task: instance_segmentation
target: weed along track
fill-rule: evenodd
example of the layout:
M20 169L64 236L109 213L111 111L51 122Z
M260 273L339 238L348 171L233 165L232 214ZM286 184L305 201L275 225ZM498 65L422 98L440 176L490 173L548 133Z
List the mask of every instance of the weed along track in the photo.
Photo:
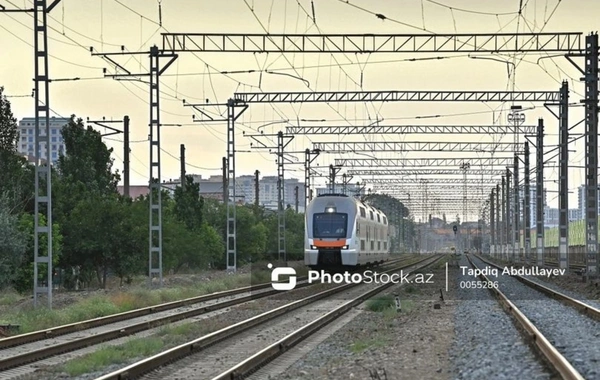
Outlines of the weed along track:
M218 317L232 308L248 305L248 312L258 314L263 305L249 306L260 300L269 300L266 307L280 306L285 300L277 299L281 292L273 289L271 283L257 285L230 290L144 308L100 318L7 338L0 340L3 348L0 352L0 370L3 378L15 378L23 375L36 373L39 367L53 367L82 355L93 354L103 342L119 349L120 344L134 344L129 337L141 334L146 337L159 333L167 326L200 321L208 321ZM300 277L296 287L290 294L296 294L299 299L303 293L315 293L307 288L314 285L321 288L325 285L307 282L306 277ZM143 352L155 353L152 351L139 350ZM217 323L216 327L224 327ZM413 260L409 258L401 261Z
M135 378L146 375L149 379L178 378L212 378L238 364L241 359L254 355L259 351L271 346L284 337L294 333L298 326L308 325L321 327L350 310L354 305L394 284L392 283L381 285L351 283L335 287L286 304L177 346L98 378L104 380L112 379ZM384 272L393 273L401 270L411 272L425 267L439 260L440 257L427 257L416 262L402 265ZM296 334L293 340L280 345L282 350L300 340ZM315 332L317 328L308 328L302 332L304 337ZM365 287L371 289L365 293Z

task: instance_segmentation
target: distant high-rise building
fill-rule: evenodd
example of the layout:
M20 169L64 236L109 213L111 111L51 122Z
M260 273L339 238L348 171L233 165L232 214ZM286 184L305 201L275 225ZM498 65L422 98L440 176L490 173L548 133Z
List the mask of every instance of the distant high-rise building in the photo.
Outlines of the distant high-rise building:
M579 219L585 219L586 211L585 199L586 197L586 188L585 184L578 186L578 201ZM600 193L599 191L598 204L598 212L600 215Z
M33 161L35 157L35 118L23 118L19 123L20 139L17 148L19 153L28 157L28 160ZM50 159L53 165L57 162L60 153L65 154L65 147L61 132L62 128L69 123L70 118L57 118L53 117L49 119L50 121ZM46 155L46 142L40 143L40 158L45 159ZM45 121L40 120L40 134L45 137L46 129Z

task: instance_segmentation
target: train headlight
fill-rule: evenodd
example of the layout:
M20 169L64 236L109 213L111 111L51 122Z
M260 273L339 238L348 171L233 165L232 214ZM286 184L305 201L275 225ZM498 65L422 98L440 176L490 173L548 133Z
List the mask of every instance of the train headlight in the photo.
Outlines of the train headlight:
M346 250L350 247L347 245L346 245L342 246L343 251L344 250Z
M316 246L312 245L309 247L313 250L316 250L318 248Z

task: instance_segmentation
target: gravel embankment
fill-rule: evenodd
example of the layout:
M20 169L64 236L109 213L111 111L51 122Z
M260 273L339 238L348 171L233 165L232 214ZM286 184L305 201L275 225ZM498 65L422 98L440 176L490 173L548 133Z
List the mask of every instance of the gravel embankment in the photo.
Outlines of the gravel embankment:
M512 277L499 275L490 277L496 279L500 285L500 289L536 326L540 331L586 379L600 379L600 344L598 344L600 337L600 323L579 313L574 309L547 297L538 291L528 287ZM474 262L481 268L487 266L480 260L475 258Z
M471 281L476 280L471 276L463 275L461 271L457 271L457 295L461 301L456 307L455 320L455 339L452 349L452 355L455 379L550 379L551 375L538 360L530 347L524 342L509 316L504 311L488 289L468 289L459 287L460 281ZM459 262L461 266L470 266L464 255Z

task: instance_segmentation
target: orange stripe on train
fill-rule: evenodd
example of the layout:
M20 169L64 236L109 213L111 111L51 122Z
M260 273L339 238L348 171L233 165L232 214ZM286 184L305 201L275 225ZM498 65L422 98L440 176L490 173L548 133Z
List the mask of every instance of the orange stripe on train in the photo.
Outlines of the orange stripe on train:
M346 245L346 239L339 240L335 241L327 241L319 239L314 239L313 245L320 248L340 248Z

